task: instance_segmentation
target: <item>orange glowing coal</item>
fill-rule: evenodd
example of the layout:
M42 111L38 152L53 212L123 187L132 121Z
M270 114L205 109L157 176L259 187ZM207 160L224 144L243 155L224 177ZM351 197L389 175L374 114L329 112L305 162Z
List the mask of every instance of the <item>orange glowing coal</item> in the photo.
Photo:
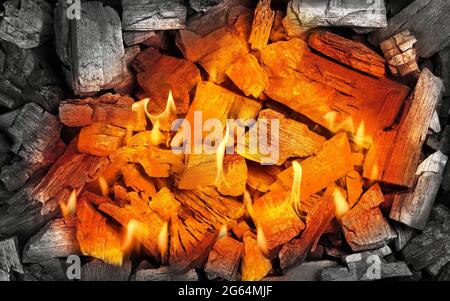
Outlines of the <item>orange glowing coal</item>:
M166 261L165 260L168 249L169 232L168 234L169 223L167 222L165 222L161 228L158 237L158 248L160 252L162 262Z
M173 97L172 93L170 90L168 97L165 110L160 114L158 115L153 115L148 112L148 101L146 106L144 106L146 114L155 127L155 123L159 122L159 127L164 131L169 131L171 130L172 122L177 116L177 111L175 103Z
M67 218L74 214L76 211L77 195L77 191L74 189L71 194L67 203L64 203L64 201L60 201L60 207L62 214L64 218Z
M328 127L332 132L336 133L340 131L345 131L350 133L355 144L361 147L366 148L370 146L372 142L372 138L365 135L365 124L363 120L355 131L355 124L352 118L348 117L343 121L339 123L336 122L337 112L329 112L323 116L328 125Z
M335 214L338 219L341 219L350 209L350 207L343 192L342 192L340 188L336 187L333 192L333 198L335 205Z
M227 123L224 137L219 144L217 149L216 156L217 172L215 182L216 186L217 186L222 182L226 185L228 186L223 171L223 167L224 159L228 142L230 135L230 128L228 123Z
M290 202L292 207L298 216L300 217L302 216L301 203L301 184L303 172L301 164L296 161L294 161L292 165L293 169L293 180L291 193L290 198Z
M264 233L261 227L258 226L257 229L257 245L262 254L266 257L268 257L269 253L267 241Z
M101 193L104 197L107 197L109 193L109 186L106 180L103 176L100 176L98 179L98 183Z
M247 212L252 219L253 219L254 213L253 208L252 199L249 192L246 189L244 192L243 198L243 202Z
M219 234L217 239L220 239L227 236L228 234L228 228L226 224L223 224L220 229Z

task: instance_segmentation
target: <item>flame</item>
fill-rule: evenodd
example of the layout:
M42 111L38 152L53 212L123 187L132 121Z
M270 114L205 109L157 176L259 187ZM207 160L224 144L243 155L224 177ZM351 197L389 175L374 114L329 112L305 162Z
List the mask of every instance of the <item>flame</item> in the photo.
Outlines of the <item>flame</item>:
M264 233L261 227L258 226L257 229L257 245L260 250L265 257L268 257L269 253L267 241L265 237Z
M153 145L157 145L165 143L164 135L160 131L171 131L171 124L174 118L175 119L177 115L177 111L175 103L173 98L172 91L170 91L167 101L165 110L161 114L157 115L153 115L148 112L148 103L144 106L145 112L151 122L153 126L151 133L151 142Z
M77 196L77 191L74 189L71 194L69 198L69 200L66 205L62 200L60 203L60 207L62 214L64 218L67 218L74 214L76 210Z
M126 251L131 249L133 245L134 239L135 236L140 235L145 235L147 231L145 225L143 225L140 221L133 219L131 219L128 223L127 228L126 226L127 231L126 235L125 240L122 246L122 251Z
M227 236L228 234L228 228L226 224L223 224L220 229L218 237L218 239L220 239Z
M292 165L293 167L293 174L294 172L292 188L290 198L290 202L292 207L297 215L300 217L302 216L301 211L301 186L302 176L303 172L301 164L296 161L294 161Z
M372 138L365 135L365 126L364 121L362 121L359 126L353 138L354 141L358 146L363 147L372 143Z
M98 178L98 182L100 189L101 193L104 197L108 196L109 192L109 186L106 180L103 176L101 176Z
M328 128L332 132L336 133L340 131L346 131L351 133L354 142L360 147L365 147L369 146L372 142L372 138L365 135L365 124L363 120L355 131L355 125L353 120L351 117L347 117L345 120L338 124L336 124L337 112L332 111L324 115L323 119L327 122Z
M333 198L335 205L335 214L338 219L342 218L350 209L350 207L344 195L338 187L336 187L333 192Z
M168 249L168 239L169 241L168 235L169 237L168 230L168 226L169 226L168 222L165 222L161 228L158 237L158 247L161 255L161 259L163 263L165 260Z
M228 185L224 176L223 169L223 164L227 146L230 135L229 131L230 131L229 125L227 122L226 127L225 135L224 137L219 144L217 150L216 155L217 171L215 183L217 187L221 180L222 180L227 187Z
M254 214L252 200L250 194L247 190L244 191L243 202L245 206L246 210L252 219L253 219Z

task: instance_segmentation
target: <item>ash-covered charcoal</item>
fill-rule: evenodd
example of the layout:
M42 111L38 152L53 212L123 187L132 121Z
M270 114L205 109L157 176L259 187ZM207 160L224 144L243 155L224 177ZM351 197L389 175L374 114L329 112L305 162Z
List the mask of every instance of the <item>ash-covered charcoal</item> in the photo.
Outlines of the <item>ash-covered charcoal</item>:
M0 281L9 281L13 279L12 272L14 271L20 273L24 273L23 268L20 259L17 237L13 237L5 240L0 241Z
M51 4L43 0L11 0L3 2L4 12L0 14L0 38L13 43L22 48L26 49L38 47L51 39L53 35L53 17Z

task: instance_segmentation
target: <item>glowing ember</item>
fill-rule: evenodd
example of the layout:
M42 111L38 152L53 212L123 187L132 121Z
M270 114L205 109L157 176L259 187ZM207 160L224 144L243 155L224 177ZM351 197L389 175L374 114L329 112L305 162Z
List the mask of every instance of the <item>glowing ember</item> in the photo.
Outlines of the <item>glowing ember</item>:
M64 218L67 218L74 214L76 210L77 197L77 193L75 189L74 189L71 194L69 200L66 205L63 201L60 202L60 206L62 214Z
M159 233L158 238L158 247L161 255L161 259L164 263L168 248L168 226L169 226L168 222L165 222L162 227Z
M258 247L263 255L267 258L269 253L267 241L264 234L263 229L262 231L261 227L257 227L257 243Z
M217 171L215 183L216 187L222 180L224 184L228 186L225 179L223 171L223 164L227 146L230 135L229 131L230 131L229 125L227 122L226 128L225 135L221 142L219 143L216 154Z
M302 177L303 170L302 169L301 164L296 161L294 161L292 165L293 167L293 174L294 172L293 179L292 188L290 198L290 202L292 207L296 213L299 217L302 216L301 205L301 198L300 194Z
M335 214L338 219L342 218L350 209L349 205L346 199L346 198L342 192L338 187L336 187L333 192L333 198L335 205Z
M364 121L362 121L359 126L353 138L354 141L358 146L363 147L370 145L372 142L372 141L371 137L365 136L365 126Z
M243 202L245 206L247 212L253 220L253 218L254 214L252 200L250 195L248 191L246 189L243 196Z
M98 183L102 194L104 197L108 196L109 192L109 186L106 180L103 176L100 176L98 179Z
M365 124L363 120L355 131L355 123L351 117L347 117L343 122L336 124L336 120L337 114L336 112L329 112L322 118L327 122L329 130L335 133L342 131L350 132L354 142L360 147L368 147L372 142L372 138L365 135Z

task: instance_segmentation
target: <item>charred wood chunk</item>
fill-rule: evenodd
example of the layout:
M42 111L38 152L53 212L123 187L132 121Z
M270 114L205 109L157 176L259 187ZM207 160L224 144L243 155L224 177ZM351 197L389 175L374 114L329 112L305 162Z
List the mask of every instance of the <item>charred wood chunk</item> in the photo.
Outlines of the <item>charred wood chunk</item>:
M66 273L68 266L65 260L57 258L53 258L48 260L26 266L24 269L23 281L68 281L67 275Z
M269 259L266 258L258 245L257 239L253 233L248 230L244 235L243 239L244 247L242 263L241 267L242 281L258 281L263 279L272 269L272 265Z
M8 281L12 280L11 275L12 272L15 271L19 273L24 273L24 271L20 260L18 246L18 242L17 237L13 237L15 238L11 238L4 240L0 241L0 281Z
M19 1L6 1L3 3L4 11L0 16L0 38L13 43L22 48L28 49L37 47L50 40L53 35L53 25L52 8L50 4L45 1L39 0L21 0Z
M162 267L158 269L141 269L136 272L135 280L138 281L198 281L198 274L192 269L184 273L180 273L176 271L172 271L169 267Z
M444 83L445 90L444 95L448 97L449 95L450 97L450 47L447 47L439 52L437 56L437 75L441 77Z
M107 156L111 154L119 148L123 144L123 140L126 134L126 130L121 128L101 123L95 123L82 129L78 138L78 144L77 144L79 152L93 155L98 156Z
M72 218L68 219L57 219L50 222L28 241L24 248L23 257L23 263L38 263L61 257L67 257L71 255L81 255L80 248L76 235L76 218Z
M315 261L305 262L301 264L286 271L283 275L279 276L275 276L267 277L262 280L266 281L319 281L320 279L321 273L324 269L334 267L338 265L337 261L325 260Z
M163 30L180 29L185 27L186 17L187 12L185 7L182 3L182 1L176 0L134 0L130 1L126 0L122 0L123 13L122 22L124 30L146 31L157 30Z
M396 220L413 228L423 230L425 227L433 207L437 195L442 181L444 172L448 157L439 151L430 156L420 164L416 172L419 177L415 188L408 192L396 196L390 213L390 218Z
M383 77L385 74L385 60L368 47L361 43L341 37L328 31L317 31L310 34L308 38L308 42L309 46L331 58L335 59L340 62L366 73L379 77Z
M121 81L126 73L125 51L124 50L120 19L118 13L112 8L95 1L82 3L81 15L79 19L75 18L69 20L66 15L68 5L66 1L60 0L55 11L55 29L57 53L64 66L64 71L67 81L76 95L87 94L114 87Z
M220 277L227 280L232 281L240 280L239 269L243 251L243 244L228 236L226 236L216 241L209 255L208 260L205 267L205 272L214 276Z
M138 55L133 63L134 68L137 72L137 79L139 84L144 90L144 96L151 98L153 110L157 111L152 113L160 113L166 108L166 104L168 100L169 92L172 92L177 110L177 113L182 114L188 112L190 99L189 94L201 79L199 69L191 62L162 54L156 48L150 48L145 50Z
M449 45L448 32L446 29L450 26L450 20L447 15L450 13L450 3L445 0L425 0L427 1L416 0L393 17L388 20L387 27L376 31L371 35L369 39L372 44L377 45L395 34L407 29L416 37L417 41L416 47L419 56L423 58L427 58L433 55Z
M380 209L379 205L385 201L381 189L378 184L375 184L363 195L355 207L343 216L341 222L346 239L353 251L358 251L371 249L381 247L385 245L396 237L396 235L385 218L384 218Z
M274 22L275 16L275 12L270 8L271 0L260 0L255 10L253 21L251 34L249 40L250 45L253 50L257 49L261 49L266 46L269 40L272 27Z
M126 281L130 278L131 270L131 261L126 260L120 265L112 265L104 262L100 260L92 260L82 266L81 271L81 281Z
M386 40L381 42L380 45L392 74L396 76L400 75L405 76L411 73L415 72L419 72L419 67L417 63L418 59L416 51L414 45L417 41L415 37L407 30L401 32Z
M303 32L309 29L317 27L326 27L333 26L350 27L370 29L386 27L387 24L385 4L383 0L368 1L364 0L351 1L349 0L341 1L319 0L291 0L288 5L287 16L284 22L285 28L289 36L298 36Z
M0 41L0 106L10 109L15 109L27 102L34 102L40 105L50 112L56 112L63 93L59 86L59 81L47 63L45 54L52 50L44 46L34 49L22 49L15 45L4 41Z
M73 191L81 192L84 188L86 184L96 180L102 173L109 163L108 159L103 157L97 157L79 153L76 148L76 144L72 143L58 159L44 176L34 179L5 202L5 210L1 212L0 225L0 237L18 235L21 240L28 238L42 227L59 212L60 202L67 202L70 196Z

